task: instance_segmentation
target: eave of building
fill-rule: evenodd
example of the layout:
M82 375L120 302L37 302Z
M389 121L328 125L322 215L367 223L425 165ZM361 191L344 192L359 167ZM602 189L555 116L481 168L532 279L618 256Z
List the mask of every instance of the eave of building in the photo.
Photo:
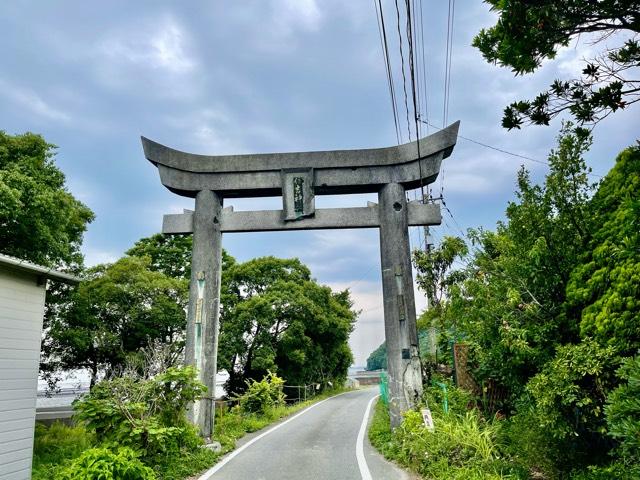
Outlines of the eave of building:
M65 283L72 285L76 284L80 282L80 278L73 275L33 263L28 261L4 254L0 254L0 266L5 268L32 274L35 276Z

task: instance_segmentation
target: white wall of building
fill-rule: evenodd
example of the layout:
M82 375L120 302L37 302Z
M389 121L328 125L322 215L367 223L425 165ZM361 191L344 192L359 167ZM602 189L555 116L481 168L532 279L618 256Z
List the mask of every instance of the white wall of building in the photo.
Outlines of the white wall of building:
M0 480L22 480L31 478L38 371L45 293L45 284L38 285L38 275L5 267L0 264Z

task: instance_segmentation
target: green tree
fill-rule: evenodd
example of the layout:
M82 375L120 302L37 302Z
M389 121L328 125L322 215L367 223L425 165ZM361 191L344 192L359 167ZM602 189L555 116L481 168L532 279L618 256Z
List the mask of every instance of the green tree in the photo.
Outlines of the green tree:
M85 368L90 371L93 385L100 371L116 371L124 365L127 355L134 353L154 340L159 339L165 343L182 342L185 325L185 311L187 299L187 287L185 282L151 270L149 257L125 257L112 264L99 265L88 270L85 279L72 294L71 300L51 321L50 328L44 341L43 348L49 371Z
M614 438L620 442L620 453L626 461L640 467L640 354L633 358L627 358L616 374L623 382L616 389L611 392L607 399L605 410L609 433Z
M424 291L428 299L430 308L439 310L445 297L448 292L448 288L462 279L462 272L452 269L454 262L463 258L468 254L468 248L462 238L446 236L438 247L425 251L416 249L413 253L413 262L417 272L417 283L420 289Z
M46 142L40 135L29 133L13 136L0 131L0 252L48 266L62 268L66 267L76 269L83 264L80 247L87 224L93 220L94 216L91 210L75 198L66 188L64 174L55 166L54 159L55 146Z
M470 233L475 252L464 281L450 291L450 302L442 317L445 325L457 325L458 335L471 343L477 381L492 379L508 391L509 407L521 395L528 380L553 358L557 345L579 341L575 319L567 316L565 294L567 282L588 242L589 221L587 207L593 187L589 183L582 155L590 145L590 137L580 130L576 133L570 124L565 126L558 140L558 148L549 155L550 170L543 185L533 185L527 171L523 169L518 174L517 200L508 204L505 222L499 223L496 232L477 230Z
M180 279L190 280L191 270L192 244L192 235L165 235L160 233L138 240L133 247L126 252L127 255L139 257L149 257L151 260L150 269L157 271L169 276ZM235 259L223 249L222 254L223 285L225 284L224 275L231 265L235 264Z
M487 61L511 68L513 72L519 75L532 72L538 69L546 59L554 59L560 48L568 46L572 40L586 37L592 45L599 44L604 45L603 50L586 61L581 78L566 80L555 80L548 90L529 101L517 101L506 107L502 123L506 129L520 128L523 123L548 125L551 119L566 111L580 124L594 123L614 112L640 100L640 82L634 72L640 64L640 44L637 36L640 31L640 2L636 0L602 0L598 1L568 0L563 1L541 0L534 2L523 0L485 0L498 15L497 24L487 29L482 29L473 42Z
M640 347L640 147L627 148L618 157L615 165L602 182L590 204L589 213L589 228L592 233L588 246L584 251L579 264L573 271L567 287L567 296L569 303L576 311L575 315L580 319L581 335L593 337L603 344L612 346L620 355L633 355Z
M356 316L348 292L332 292L330 288L319 285L311 279L309 269L296 259L279 259L272 257L265 257L232 266L229 271L229 288L234 294L235 298L224 305L222 309L219 363L222 368L226 368L230 375L228 386L230 392L242 392L246 387L246 379L260 380L270 371L278 374L289 384L297 385L315 382L342 381L353 358L347 342Z
M378 370L387 368L387 363L386 342L384 342L370 354L367 360L366 370Z

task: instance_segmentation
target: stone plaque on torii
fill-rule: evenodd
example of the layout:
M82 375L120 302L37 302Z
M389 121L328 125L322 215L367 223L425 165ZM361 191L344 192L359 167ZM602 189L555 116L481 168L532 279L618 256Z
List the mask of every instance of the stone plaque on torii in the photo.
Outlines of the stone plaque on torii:
M158 168L162 184L174 193L195 199L195 211L164 215L163 234L193 234L192 265L186 339L186 363L198 367L200 379L209 389L209 396L196 403L190 412L191 419L198 425L204 437L211 437L213 430L215 380L217 369L218 325L223 233L293 230L364 228L379 228L391 422L394 427L401 422L401 413L413 407L422 393L422 381L418 342L408 226L440 225L441 219L439 205L407 200L406 191L430 184L437 178L442 160L450 155L456 143L459 121L442 130L415 142L387 148L312 152L211 156L191 154L172 149L142 137L145 157ZM365 207L315 209L314 195L378 193L378 204L370 203ZM223 198L261 197L283 196L283 209L279 211L234 211L232 207L223 208Z

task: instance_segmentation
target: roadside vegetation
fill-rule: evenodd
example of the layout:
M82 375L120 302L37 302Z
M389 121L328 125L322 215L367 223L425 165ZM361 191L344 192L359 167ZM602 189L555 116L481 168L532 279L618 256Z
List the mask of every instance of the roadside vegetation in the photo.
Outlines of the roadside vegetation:
M550 479L640 479L640 411L638 379L640 372L640 147L631 147L620 153L612 170L595 184L582 157L591 144L590 134L567 123L560 134L557 148L549 156L549 172L542 184L534 184L524 168L519 172L516 199L509 204L495 231L470 229L466 238L446 237L438 247L413 254L420 288L427 294L431 308L420 317L419 329L437 331L438 349L424 352L425 373L428 385L421 407L432 409L436 431L427 431L418 412L409 412L395 432L388 431L385 408L379 404L371 434L372 443L389 457L430 479L481 478ZM460 388L449 385L449 412L444 414L440 389L431 382L448 383L457 378ZM459 358L464 354L463 364L454 364L454 344Z
M181 480L200 473L213 466L220 457L235 448L237 440L246 434L263 428L270 424L338 391L328 389L308 401L286 406L282 379L270 372L263 380L249 382L247 391L237 399L233 408L219 408L216 417L216 433L214 439L220 442L222 449L218 452L206 449L197 431L186 419L187 405L205 393L206 389L196 378L195 370L191 367L171 367L151 375L129 370L118 377L97 383L91 391L74 404L74 427L56 423L48 427L39 424L36 429L33 480L56 479L81 480L91 479L114 480Z

